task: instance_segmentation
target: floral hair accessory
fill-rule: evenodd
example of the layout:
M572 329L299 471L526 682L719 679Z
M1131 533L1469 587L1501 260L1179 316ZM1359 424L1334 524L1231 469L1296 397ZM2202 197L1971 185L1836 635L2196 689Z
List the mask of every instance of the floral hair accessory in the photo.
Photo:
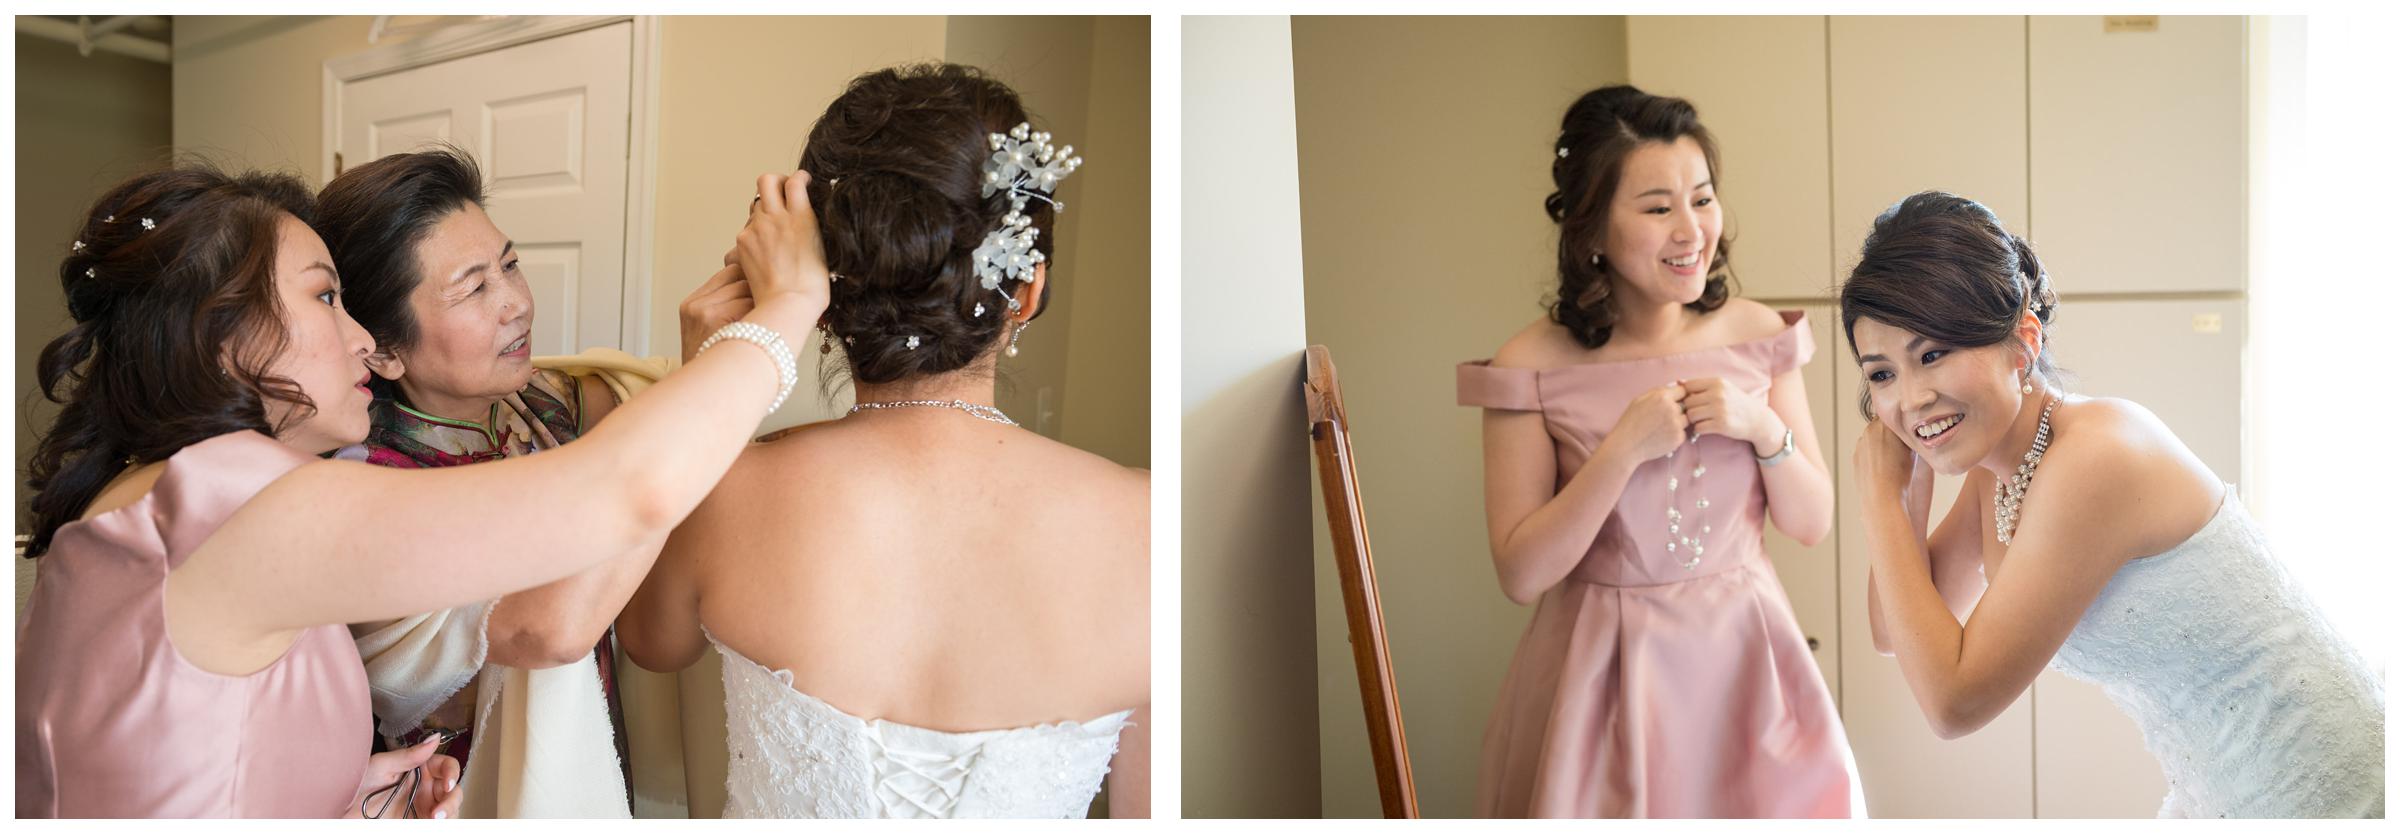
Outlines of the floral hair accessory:
M1004 280L1030 281L1035 268L1046 259L1034 246L1039 233L1024 211L1030 199L1041 199L1058 212L1064 211L1064 203L1050 196L1062 180L1080 167L1083 161L1070 145L1054 149L1048 132L1032 131L1028 123L1021 123L1005 134L989 133L988 142L993 154L984 162L983 197L1006 191L1012 204L1000 227L990 232L974 253L975 269L983 288L1002 293L1012 313L1022 305L1001 287ZM978 303L975 315L981 317L984 307Z
M155 222L151 218L145 217L141 219L141 224L144 230L154 230L156 226Z

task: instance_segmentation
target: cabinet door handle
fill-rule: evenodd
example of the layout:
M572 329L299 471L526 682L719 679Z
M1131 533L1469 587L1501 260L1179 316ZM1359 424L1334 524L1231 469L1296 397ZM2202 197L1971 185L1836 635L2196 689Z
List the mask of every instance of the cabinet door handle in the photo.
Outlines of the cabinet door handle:
M1818 638L1814 636L1807 636L1806 643L1810 651L1814 652L1818 650L1820 646L1820 642Z

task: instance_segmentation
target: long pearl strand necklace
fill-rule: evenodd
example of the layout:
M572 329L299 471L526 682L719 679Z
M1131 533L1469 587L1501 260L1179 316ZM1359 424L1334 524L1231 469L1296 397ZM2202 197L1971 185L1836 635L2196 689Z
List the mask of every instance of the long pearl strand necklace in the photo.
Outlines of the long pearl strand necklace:
M1013 426L1019 425L994 406L989 406L953 399L948 401L932 400L920 400L877 402L861 402L854 404L848 413L855 414L863 410L914 407L931 407L957 409L983 420Z
M1682 512L1678 509L1676 498L1681 483L1674 471L1674 458L1678 450L1668 452L1666 459L1669 469L1667 487L1669 500L1666 514L1668 525L1668 539L1665 551L1672 556L1678 552L1679 546L1690 555L1679 562L1686 571L1696 570L1704 553L1704 544L1698 536L1681 536ZM1707 513L1710 503L1704 494L1694 502L1694 509L1699 518L1699 533L1704 536L1712 532ZM1695 451L1690 477L1695 489L1707 470Z
M2043 457L2051 436L2051 418L2059 400L2053 396L2043 408L2032 447L2024 456L2014 475L2005 483L1996 484L1993 498L1996 533L1999 543L2006 544L2011 543L2018 521L2021 501Z

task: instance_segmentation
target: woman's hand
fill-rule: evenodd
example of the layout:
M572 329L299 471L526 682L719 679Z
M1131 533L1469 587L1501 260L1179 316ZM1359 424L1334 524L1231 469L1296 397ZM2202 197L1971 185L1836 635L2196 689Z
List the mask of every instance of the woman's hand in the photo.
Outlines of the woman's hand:
M370 812L383 820L410 816L426 819L445 819L456 815L463 795L456 787L463 769L454 757L436 753L443 738L438 735L410 748L371 755L357 795L344 814L345 818L358 819ZM423 767L421 778L411 773ZM409 781L415 782L413 799Z
M758 177L758 196L752 206L750 218L736 238L732 259L749 285L747 290L761 304L785 295L798 296L814 318L829 302L830 274L817 221L807 196L808 172L801 171L789 176L769 173Z
M687 363L693 359L700 344L722 327L747 315L756 304L740 266L733 263L734 255L730 251L726 257L727 265L687 296L678 307L682 347L681 360Z
M1685 442L1688 423L1683 405L1687 396L1685 386L1679 383L1645 392L1628 405L1602 443L1635 463L1665 456L1678 448Z
M1872 418L1867 422L1854 451L1854 470L1868 498L1899 498L1910 485L1919 465L1914 454L1896 434L1877 419ZM1929 502L1931 486L1930 470L1926 471L1924 491Z
M1751 443L1756 456L1764 457L1781 450L1786 426L1762 396L1755 396L1716 377L1686 380L1682 384L1686 392L1683 407L1693 434L1713 434Z

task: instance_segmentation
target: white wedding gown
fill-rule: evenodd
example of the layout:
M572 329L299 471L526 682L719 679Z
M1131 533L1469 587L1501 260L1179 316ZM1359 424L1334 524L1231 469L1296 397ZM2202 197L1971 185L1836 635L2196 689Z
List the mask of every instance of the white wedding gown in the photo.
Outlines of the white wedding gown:
M2380 678L2341 637L2269 551L2264 537L2228 485L2225 500L2208 524L2180 545L2121 567L2079 622L2050 664L2071 676L2097 684L2141 727L2146 745L2162 766L2170 788L2159 810L2160 817L2383 817L2385 692Z
M957 734L853 716L793 688L788 670L769 670L707 635L723 657L729 757L725 818L926 818L972 817L1083 818L1106 775L1132 711L1121 711L1092 720Z

